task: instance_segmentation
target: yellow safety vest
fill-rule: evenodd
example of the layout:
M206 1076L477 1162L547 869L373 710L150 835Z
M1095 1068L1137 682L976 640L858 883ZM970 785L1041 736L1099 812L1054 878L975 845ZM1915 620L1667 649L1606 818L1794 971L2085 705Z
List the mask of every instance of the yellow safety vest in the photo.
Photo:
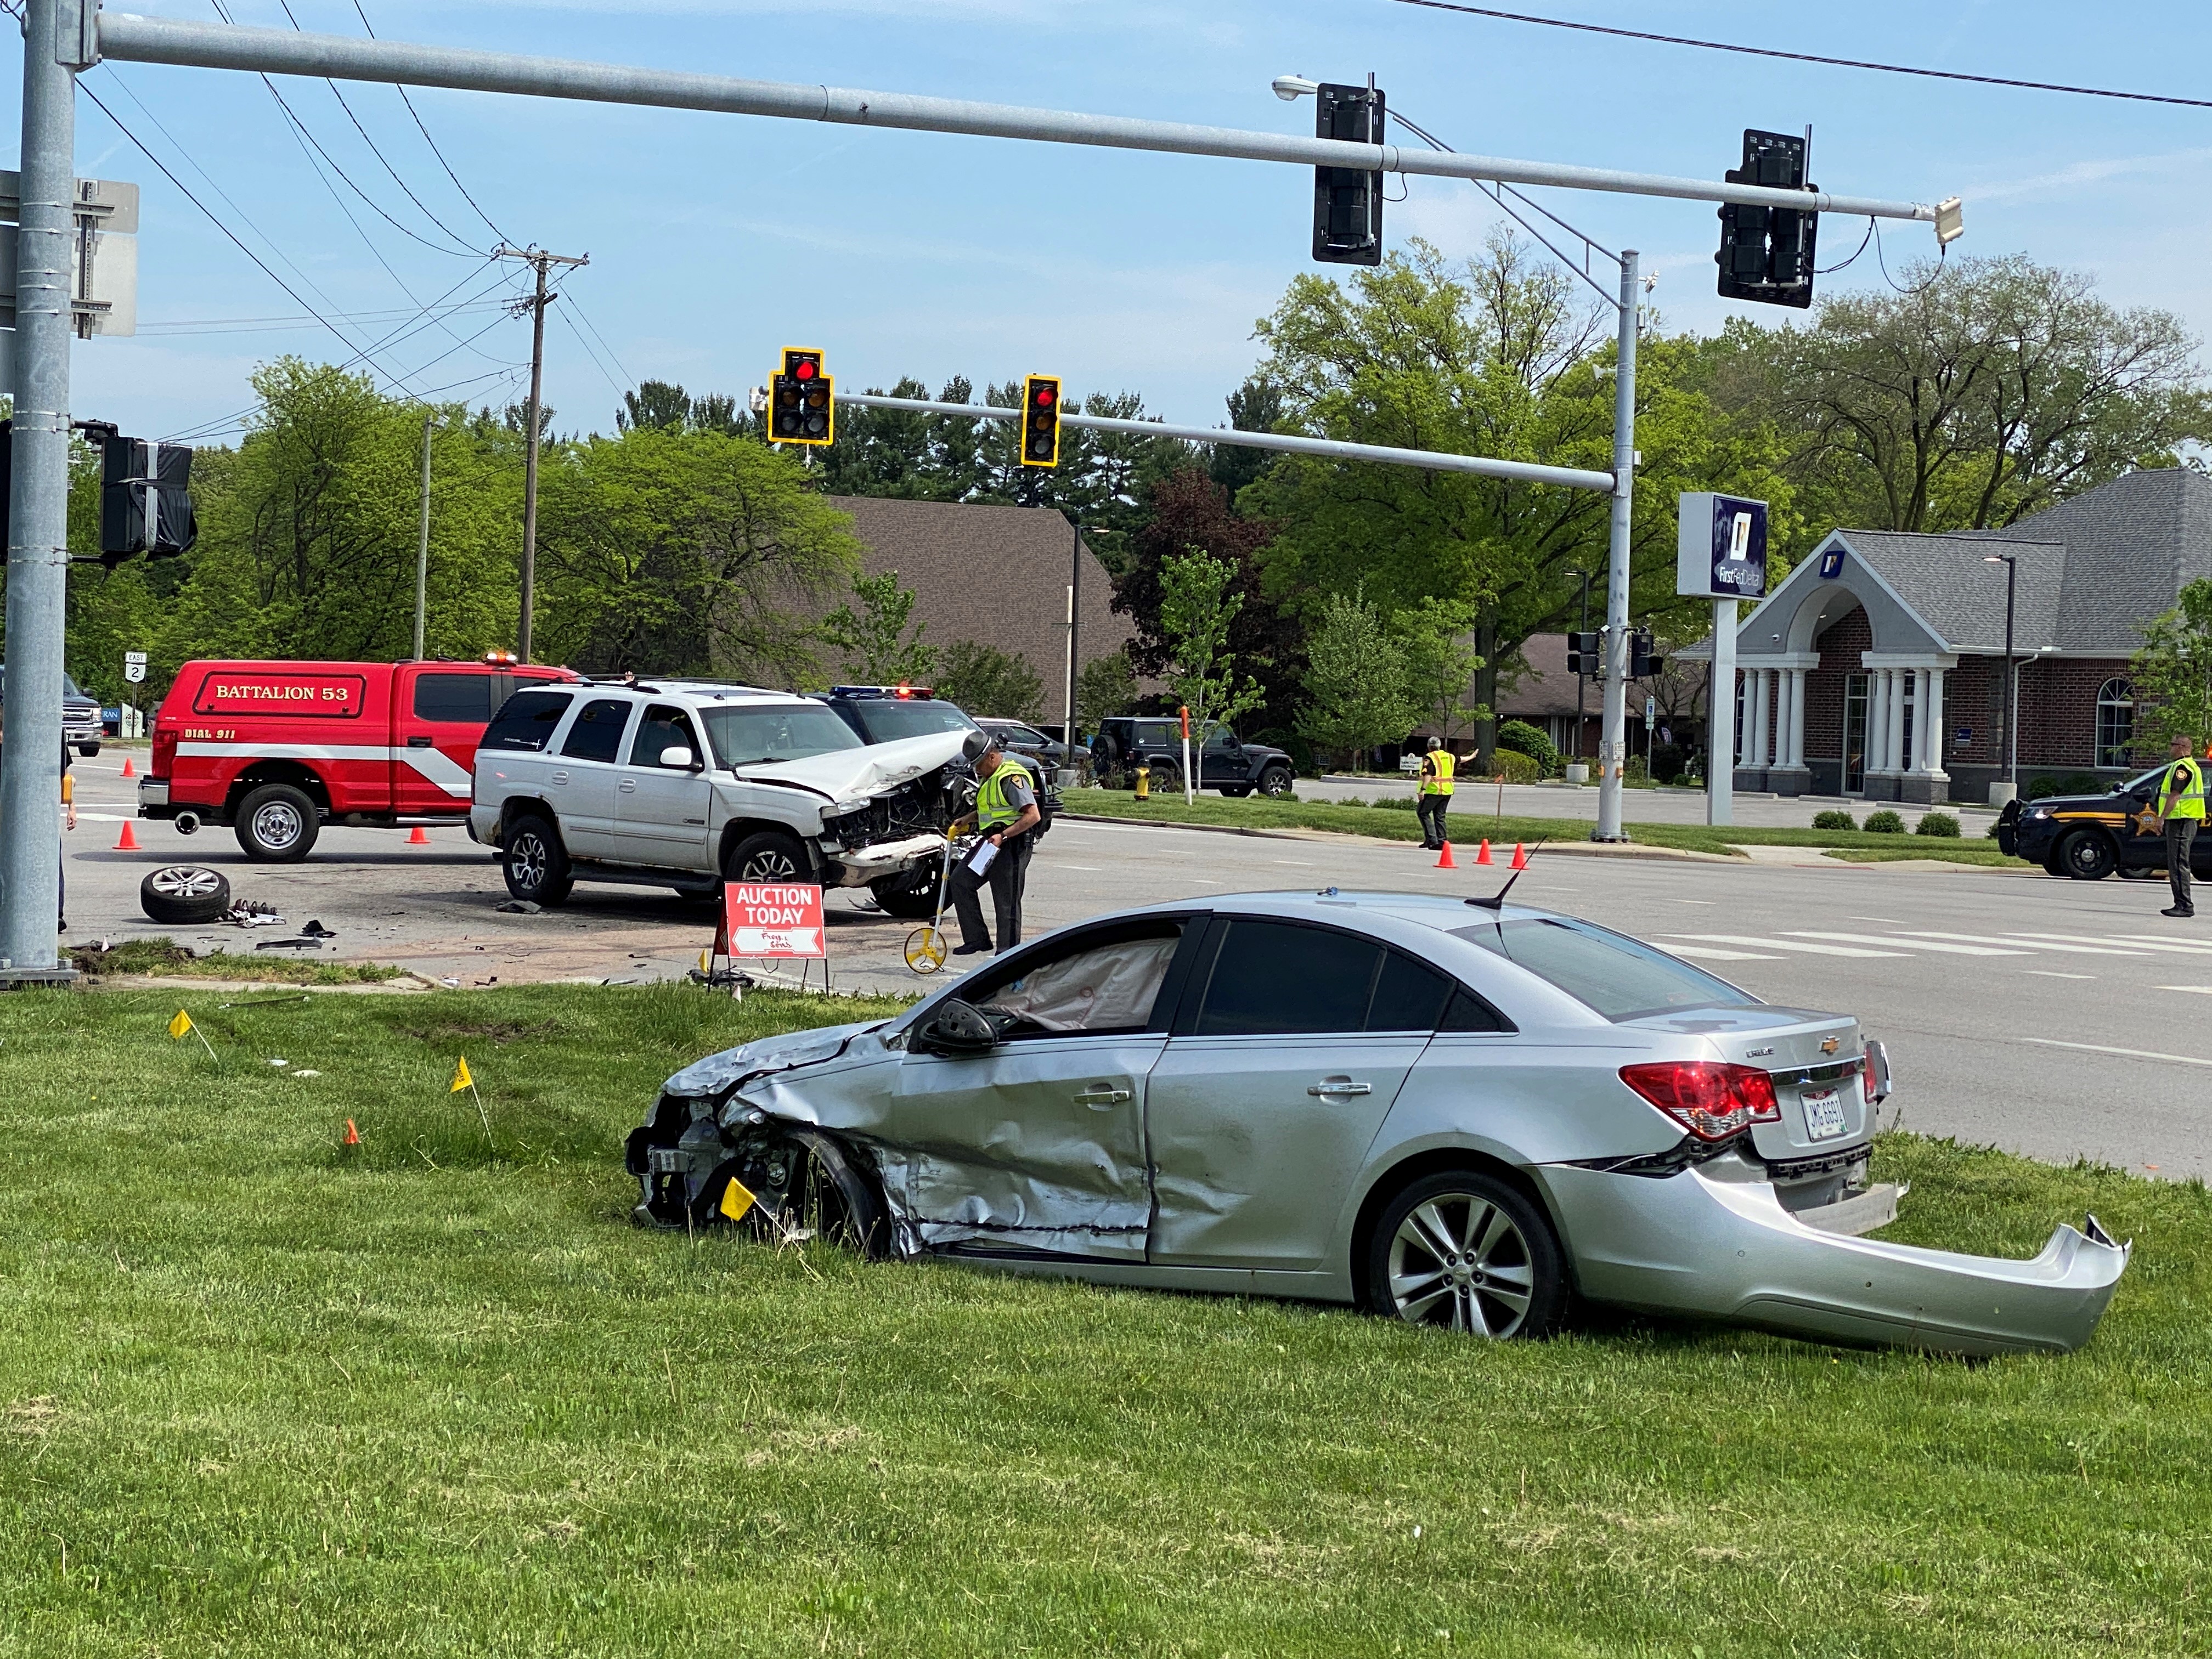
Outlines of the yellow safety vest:
M1455 757L1448 749L1440 748L1422 756L1422 774L1419 789L1419 793L1448 797L1453 794L1455 787L1454 779Z
M999 768L981 782L976 802L979 828L983 834L988 834L1012 824L1022 816L1022 809L1016 808L1006 799L1002 785L1019 771L1025 778L1025 769L1017 768L1018 763L1002 757Z
M2173 761L2164 777L2157 811L2161 817L2203 820L2206 815L2205 785L2201 764L2192 758Z

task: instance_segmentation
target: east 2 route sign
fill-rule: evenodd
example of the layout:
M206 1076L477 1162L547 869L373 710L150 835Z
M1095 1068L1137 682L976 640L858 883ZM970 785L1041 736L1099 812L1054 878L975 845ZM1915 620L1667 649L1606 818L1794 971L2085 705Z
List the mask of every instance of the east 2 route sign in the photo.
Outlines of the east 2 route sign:
M1767 503L1705 492L1692 492L1679 495L1678 571L1677 594L1717 599L1760 600L1766 593Z
M823 888L817 884L728 883L725 886L724 928L728 956L756 958L814 958L826 956Z

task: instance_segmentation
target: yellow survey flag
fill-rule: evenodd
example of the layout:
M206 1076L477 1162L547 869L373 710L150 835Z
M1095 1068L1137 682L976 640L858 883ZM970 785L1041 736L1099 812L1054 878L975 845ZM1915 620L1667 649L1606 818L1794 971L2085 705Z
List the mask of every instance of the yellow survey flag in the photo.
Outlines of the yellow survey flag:
M472 1089L473 1081L465 1057L457 1059L457 1066L449 1087L449 1093Z
M180 1039L192 1032L195 1027L187 1012L180 1009L168 1024L167 1029L168 1033L173 1039Z
M731 1178L718 1207L721 1214L734 1222L741 1219L753 1206L757 1201L755 1195L735 1178Z

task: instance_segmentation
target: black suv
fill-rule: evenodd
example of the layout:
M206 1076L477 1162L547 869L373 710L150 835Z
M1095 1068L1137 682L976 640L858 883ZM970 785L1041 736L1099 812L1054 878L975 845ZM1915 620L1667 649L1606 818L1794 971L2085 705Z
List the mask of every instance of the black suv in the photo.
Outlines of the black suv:
M2007 803L1997 821L1997 842L2003 853L2041 864L2050 874L2084 880L2100 879L2118 871L2143 872L2166 867L2166 851L2163 833L2144 833L2137 820L2154 803L2167 766L2163 763L2100 796L2056 797ZM2197 878L2212 880L2212 839L2200 833L2192 846L2192 869Z
M1288 797L1293 787L1293 770L1290 757L1280 749L1242 742L1226 725L1211 721L1192 733L1198 787L1217 789L1225 796L1244 797L1256 791L1269 797ZM1103 720L1093 747L1094 765L1101 776L1126 778L1140 766L1150 770L1152 787L1168 793L1182 788L1181 720L1174 717L1121 716Z

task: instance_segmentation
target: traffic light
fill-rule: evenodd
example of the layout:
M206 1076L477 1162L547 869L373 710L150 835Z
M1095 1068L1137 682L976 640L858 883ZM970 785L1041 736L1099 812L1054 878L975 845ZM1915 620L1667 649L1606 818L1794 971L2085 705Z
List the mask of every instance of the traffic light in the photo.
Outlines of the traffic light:
M1810 211L1729 204L1718 210L1722 226L1717 292L1723 297L1807 308L1813 300L1818 215ZM1787 190L1811 190L1807 179L1808 137L1746 129L1743 134L1743 166L1725 174L1726 182Z
M1578 676L1601 677L1603 673L1601 634L1597 631L1570 633L1567 636L1567 671Z
M1060 428L1060 380L1055 377L1032 375L1026 377L1024 386L1022 447L1019 460L1023 466L1048 468L1057 465Z
M1652 678L1662 672L1665 659L1656 653L1655 636L1650 629L1633 630L1630 639L1630 659L1628 678L1640 680Z
M782 372L770 377L770 441L826 447L834 441L835 410L834 378L823 373L822 351L786 348L782 354Z
M140 553L156 557L174 556L191 550L197 540L197 519L189 492L192 447L124 436L112 423L85 422L79 428L102 449L99 561L109 570Z
M1382 173L1353 168L1323 167L1316 168L1313 258L1318 262L1373 265L1381 264L1382 243ZM1322 83L1316 90L1316 136L1320 138L1379 145L1384 141L1385 94L1371 86Z

